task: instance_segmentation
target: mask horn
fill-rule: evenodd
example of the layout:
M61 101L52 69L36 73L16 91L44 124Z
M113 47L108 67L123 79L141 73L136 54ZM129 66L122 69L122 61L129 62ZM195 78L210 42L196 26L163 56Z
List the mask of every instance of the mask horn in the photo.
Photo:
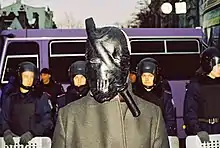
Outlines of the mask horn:
M94 39L95 38L95 34L96 28L94 21L92 17L88 18L85 20L85 22L86 30L88 38L90 39Z
M126 91L120 92L120 95L124 98L127 105L129 109L134 117L138 117L141 113L139 109L136 104L132 98L132 97L129 92L128 90Z

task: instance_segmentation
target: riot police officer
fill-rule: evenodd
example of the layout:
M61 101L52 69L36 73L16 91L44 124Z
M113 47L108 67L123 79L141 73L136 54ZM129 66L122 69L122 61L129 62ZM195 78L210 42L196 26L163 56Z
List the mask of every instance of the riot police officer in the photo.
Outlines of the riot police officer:
M69 76L69 77L71 84L72 85L68 86L66 96L66 103L64 104L69 104L69 103L79 99L83 97L88 94L89 88L88 83L86 77L85 69L86 65L86 62L84 61L77 61L70 65L68 72Z
M134 93L136 94L143 99L150 102L160 106L161 109L163 114L166 125L167 131L169 136L177 136L176 113L173 102L171 88L167 80L163 79L160 73L160 68L158 63L155 59L151 58L145 58L138 63L137 68L137 79L136 83L133 84L137 86L133 89Z
M187 135L195 135L197 134L202 142L206 141L205 142L209 141L209 134L220 134L220 112L219 108L220 100L219 98L220 94L220 51L214 47L210 47L205 50L201 53L200 62L200 67L198 71L197 69L196 75L190 82L187 86L186 91L184 106L184 121L186 126L186 130Z
M40 73L41 82L37 85L37 89L39 93L45 92L50 96L49 99L51 100L52 106L52 111L51 111L54 124L56 123L56 115L58 111L58 99L60 99L65 93L63 88L61 84L53 80L52 75L52 71L47 68L43 68Z
M37 68L33 63L29 62L23 62L19 64L17 71L19 82L19 86L16 91L16 92L9 95L7 99L3 103L3 111L2 109L3 117L3 128L4 134L3 134L6 145L15 145L13 138L15 136L20 136L20 144L26 145L33 137L38 136L42 136L51 129L53 125L51 117L51 106L48 97L46 93L40 94L35 92L33 88L35 84L38 77L37 72Z

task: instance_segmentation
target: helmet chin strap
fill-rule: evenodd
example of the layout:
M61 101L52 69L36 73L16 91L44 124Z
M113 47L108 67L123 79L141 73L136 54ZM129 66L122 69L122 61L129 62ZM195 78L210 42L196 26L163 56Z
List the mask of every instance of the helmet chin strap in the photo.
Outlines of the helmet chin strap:
M30 90L34 87L32 86L24 86L22 83L20 87L26 90Z

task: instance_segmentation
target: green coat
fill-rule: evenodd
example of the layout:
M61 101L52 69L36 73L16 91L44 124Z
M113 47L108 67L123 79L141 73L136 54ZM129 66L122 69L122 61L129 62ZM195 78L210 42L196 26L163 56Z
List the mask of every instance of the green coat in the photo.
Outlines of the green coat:
M107 102L101 104L95 101L88 93L88 95L77 101L71 103L64 107L60 109L56 126L53 139L52 148L169 148L168 139L162 114L160 108L153 104L149 102L143 100L136 96L132 95L133 98L137 104L141 112L140 116L136 118L132 115L129 109L125 112L125 117L123 117L122 107L120 101L114 100Z

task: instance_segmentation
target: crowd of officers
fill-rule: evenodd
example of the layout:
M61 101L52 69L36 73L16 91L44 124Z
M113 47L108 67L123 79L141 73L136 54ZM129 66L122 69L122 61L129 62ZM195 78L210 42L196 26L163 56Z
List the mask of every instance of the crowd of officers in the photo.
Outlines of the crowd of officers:
M59 109L64 106L87 95L89 92L89 85L87 81L85 69L86 65L85 61L78 61L69 66L68 73L70 84L65 92L61 84L54 81L53 76L50 70L46 68L42 69L39 74L35 65L30 62L24 62L20 63L14 75L10 77L8 84L3 87L2 90L0 105L1 112L0 113L0 131L7 145L13 145L14 143L13 137L20 136L20 144L26 145L34 136L46 136L52 138ZM187 135L198 135L202 142L205 141L209 141L209 134L220 134L220 112L219 108L220 78L220 50L214 47L212 47L205 50L201 55L201 65L190 82L186 87L186 93L184 105L184 116L185 128ZM130 79L134 93L141 98L157 105L161 108L166 126L168 135L173 136L177 136L176 110L172 96L172 90L167 80L162 77L161 72L161 68L156 60L152 58L143 58L138 64L135 71L131 71L130 75ZM40 74L40 82L38 78Z

